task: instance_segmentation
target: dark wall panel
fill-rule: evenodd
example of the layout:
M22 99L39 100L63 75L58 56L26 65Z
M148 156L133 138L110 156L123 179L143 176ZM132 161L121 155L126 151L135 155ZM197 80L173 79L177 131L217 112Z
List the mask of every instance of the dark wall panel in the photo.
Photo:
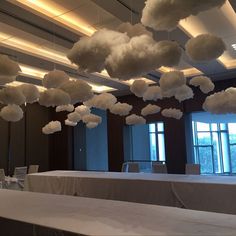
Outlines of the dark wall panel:
M4 168L7 173L8 167L8 158L9 152L8 154L9 148L8 150L9 142L9 131L8 131L10 127L10 123L9 123L5 121L0 118L0 168Z

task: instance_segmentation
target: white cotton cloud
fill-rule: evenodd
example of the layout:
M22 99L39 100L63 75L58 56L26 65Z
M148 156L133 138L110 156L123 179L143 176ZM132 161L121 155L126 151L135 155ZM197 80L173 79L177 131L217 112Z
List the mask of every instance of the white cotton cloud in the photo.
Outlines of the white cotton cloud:
M78 123L81 119L82 118L79 113L78 114L75 110L74 112L68 114L67 116L68 120L74 122L74 123Z
M102 93L98 95L96 95L92 98L84 103L84 105L88 107L92 107L104 110L108 109L114 105L117 101L117 98L113 95L109 93Z
M97 123L100 124L102 122L102 118L101 117L91 113L92 114L85 115L82 117L82 121L85 123L91 123L89 122L93 123Z
M64 71L58 70L54 70L44 75L44 77L42 81L43 86L47 88L56 88L60 87L63 83L65 83L69 81L69 77Z
M231 87L225 90L213 94L209 96L205 99L205 101L202 106L204 110L214 114L219 114L236 113L236 88L232 87Z
M127 116L125 120L126 120L126 124L128 125L132 125L145 124L146 122L146 120L141 116L135 115L137 114L133 114L129 116Z
M194 97L194 94L192 90L189 86L185 85L181 85L183 86L177 88L175 91L175 95L174 95L176 99L180 102L184 101L185 100L190 99Z
M141 23L138 23L133 25L128 22L127 22L120 24L117 29L119 32L123 33L127 33L127 35L131 38L135 36L139 36L144 34L148 35L152 37L153 36L152 32L148 31Z
M60 85L60 89L69 94L71 99L71 104L75 104L79 102L83 102L88 100L93 97L94 93L93 95L92 87L86 82L82 80L78 79L78 80L71 81L64 83L61 87Z
M36 102L39 98L40 94L38 89L35 85L31 84L23 84L19 86L18 85L18 89L22 92L25 97L27 103L32 103Z
M71 120L66 119L65 121L65 125L74 127L75 126L77 125L77 122L69 121Z
M199 62L209 61L215 59L219 57L223 54L226 49L226 47L222 39L216 36L208 34L201 34L196 37L189 39L186 44L185 47L187 55L194 61L201 61Z
M123 116L127 116L130 112L132 110L133 106L126 103L121 103L119 102L117 103L110 108L110 112L117 115Z
M161 88L158 86L150 86L150 88L149 86L143 95L143 100L145 101L149 100L153 100L156 101L158 99L162 99L162 95Z
M12 104L21 105L25 103L26 102L26 98L22 92L18 87L9 87L11 86L4 88L0 90L0 102L4 104Z
M221 7L225 2L225 0L206 0L202 1L194 0L148 0L144 3L146 4L142 12L142 16L141 21L143 25L150 27L156 30L171 30L175 28L178 24L181 19L184 19L191 15L196 15L201 12L209 10L215 7Z
M66 111L71 112L75 111L74 110L74 106L70 104L66 105L60 105L56 107L56 112Z
M18 64L19 63L17 63L9 58L8 56L4 55L0 55L0 85L4 85L8 83L13 82L18 74L21 70Z
M86 127L90 129L94 128L98 126L98 123L94 122L88 122L86 125Z
M84 105L79 105L81 106L77 106L75 109L76 112L82 117L85 115L87 115L91 113L91 109L88 107Z
M200 90L204 93L206 94L214 90L215 86L214 84L209 77L203 76L195 76L197 77L193 77L189 82L189 84L194 86L197 87L199 86Z
M5 106L1 110L0 115L4 120L12 122L16 122L22 119L23 117L23 111L20 107L20 106L13 104Z
M141 111L141 115L144 116L145 116L158 113L158 111L159 113L161 109L160 107L156 105L148 104L148 105L144 107Z
M101 72L104 68L104 62L114 46L122 44L129 41L129 37L124 33L122 33L106 29L102 29L97 31L90 37L83 37L76 43L74 45L70 51L68 52L67 56L71 62L79 66L79 70L83 70L86 72Z
M169 109L165 109L161 111L162 116L170 118L181 119L181 118L183 115L182 111L178 109L174 108L167 108Z
M40 105L48 107L52 106L53 107L55 106L66 105L70 104L71 100L70 101L70 96L65 92L59 89L57 89L51 88L53 89L49 89L41 93L40 92L39 103Z
M61 131L61 123L58 121L52 121L50 122L42 128L42 132L45 134L52 134L56 132Z
M134 80L134 81L130 87L130 91L138 97L143 97L144 93L146 92L148 88L148 84L143 80L139 79L140 80Z

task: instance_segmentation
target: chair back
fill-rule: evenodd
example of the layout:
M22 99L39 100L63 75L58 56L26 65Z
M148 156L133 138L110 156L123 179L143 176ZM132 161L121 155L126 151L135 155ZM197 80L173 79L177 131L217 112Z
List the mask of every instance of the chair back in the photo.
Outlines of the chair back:
M121 172L127 172L127 163L126 162L122 164Z
M19 180L24 180L27 173L27 166L23 167L15 167L14 173L14 177L18 179Z
M131 172L136 173L140 172L139 164L135 162L128 162L127 165L127 172Z
M30 165L29 167L28 174L38 173L39 167L39 165Z
M4 169L0 169L0 181L5 181L5 173Z
M154 163L152 163L152 173L158 173L163 174L167 173L167 168L166 164Z
M190 175L200 175L200 164L186 164L185 169L185 174Z

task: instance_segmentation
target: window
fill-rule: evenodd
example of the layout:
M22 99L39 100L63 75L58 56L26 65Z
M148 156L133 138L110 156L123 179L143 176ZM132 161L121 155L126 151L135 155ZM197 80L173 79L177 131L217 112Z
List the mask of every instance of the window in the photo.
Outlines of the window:
M199 163L201 166L201 172L209 174L215 173L222 174L236 173L236 123L223 123L219 122L211 123L207 123L195 121L192 121L193 140L194 150L194 159L195 163Z
M164 123L162 122L157 122L159 123L155 123L149 124L149 130L150 156L151 161L165 161L165 150L164 131Z

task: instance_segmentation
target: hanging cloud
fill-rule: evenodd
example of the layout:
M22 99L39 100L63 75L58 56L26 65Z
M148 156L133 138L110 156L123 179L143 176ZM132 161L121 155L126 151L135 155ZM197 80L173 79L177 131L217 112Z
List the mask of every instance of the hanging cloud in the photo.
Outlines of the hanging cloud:
M77 106L75 109L76 112L82 117L85 115L87 115L91 113L91 109L88 107L84 105L79 105L81 106Z
M88 122L86 125L86 127L90 129L94 128L98 126L98 123L94 122Z
M58 70L54 70L44 75L44 77L42 81L43 86L47 88L56 88L60 87L63 83L65 83L69 81L69 77L64 71Z
M207 97L205 101L202 106L204 110L214 114L219 114L236 113L236 88L232 87L231 87L225 90L213 94Z
M56 112L66 111L70 112L73 112L74 110L74 106L70 104L66 105L61 105L56 107Z
M82 80L78 79L79 80L70 81L66 83L64 83L61 87L60 85L60 89L69 94L71 99L71 104L75 104L79 102L83 102L88 100L93 97L92 87L86 82Z
M143 97L144 93L146 92L148 88L148 84L143 80L139 79L141 80L134 80L134 81L130 87L130 91L138 97Z
M52 121L50 122L42 128L42 132L45 134L52 134L56 132L61 131L61 123L58 121Z
M88 123L93 122L91 123L96 123L100 124L102 122L102 118L101 117L94 114L87 114L89 115L85 115L82 117L82 121L85 123Z
M23 117L23 111L20 107L20 106L13 104L5 106L1 110L0 115L4 120L12 122L16 122L22 119Z
M189 82L189 84L194 86L197 87L199 86L201 91L206 94L214 90L215 86L214 84L209 77L203 76L195 76L197 77L193 77Z
M110 108L110 112L117 115L123 116L127 116L130 112L132 110L133 106L126 103L121 103L119 102L117 103Z
M190 0L147 0L145 4L146 4L142 12L142 16L141 21L144 26L150 27L156 30L171 30L175 28L178 24L181 19L184 19L191 15L196 15L201 12L209 10L215 7L221 7L225 2L225 0L206 0L202 1Z
M79 113L78 114L75 110L74 112L68 114L67 116L69 121L71 121L75 123L78 123L81 119L82 118Z
M77 122L73 122L67 119L65 121L65 125L69 126L73 126L73 127L77 125Z
M194 38L189 39L186 44L185 46L187 55L193 60L196 61L204 62L205 61L209 61L215 59L219 57L223 54L226 49L226 47L222 39L216 36L208 34L201 34Z
M19 63L17 63L9 58L8 56L4 55L0 55L0 85L4 85L8 83L13 82L18 74L21 70L18 64Z
M25 97L26 101L26 103L32 103L36 102L39 98L40 94L38 89L35 85L31 84L23 84L19 86L18 87L18 88L22 93Z
M148 31L142 24L138 23L133 25L128 22L127 22L120 24L117 29L119 32L123 33L127 33L127 35L131 38L137 36L139 36L145 34L150 36L151 37L153 36L152 32Z
M11 86L4 88L0 90L0 102L4 104L12 104L21 105L25 103L26 102L26 98L22 92L18 87L9 87Z
M180 102L184 101L185 100L193 98L194 94L192 90L189 86L185 85L182 85L182 86L176 89L175 94L175 98Z
M146 120L141 116L135 115L137 114L133 114L131 115L126 117L126 124L129 125L145 124L146 122Z
M150 86L150 88L149 86L143 95L143 100L145 101L149 100L153 100L156 101L158 99L162 99L162 95L161 88L158 86Z
M74 45L67 55L67 56L71 62L79 66L79 69L88 72L101 72L104 68L104 63L107 57L111 52L111 51L114 46L122 44L129 41L129 37L124 33L122 33L106 29L102 29L97 31L90 37L83 37L76 43Z
M183 115L182 111L178 109L174 108L170 108L162 110L161 115L162 113L162 116L171 118L180 119L181 119L181 118Z
M98 95L96 95L91 99L85 102L84 101L84 105L88 107L92 107L104 110L108 109L114 105L117 101L117 98L113 95L109 93L102 93Z
M144 116L145 116L158 113L158 111L159 113L161 109L160 107L156 105L148 104L148 105L144 107L141 111L141 115Z

